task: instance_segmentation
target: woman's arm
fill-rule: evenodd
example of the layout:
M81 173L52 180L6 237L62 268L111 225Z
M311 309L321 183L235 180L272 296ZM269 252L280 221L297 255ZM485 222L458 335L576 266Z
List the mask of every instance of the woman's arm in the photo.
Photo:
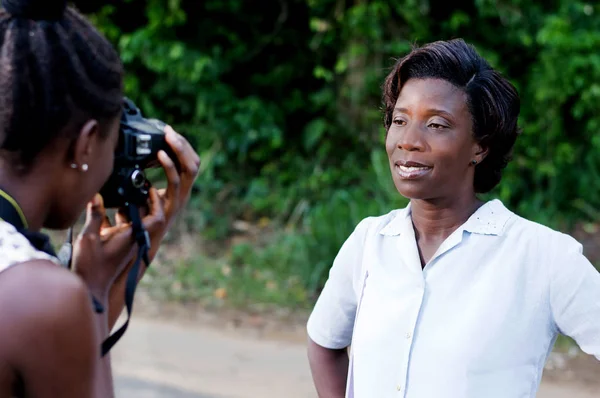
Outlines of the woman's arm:
M346 390L346 383L348 374L349 360L347 349L331 349L325 348L317 344L309 336L308 341L308 357L311 371L316 390L319 398L344 398Z
M320 294L307 323L308 341L308 355L314 383L320 397L335 398L345 396L346 384L349 362L347 348L352 340L354 324L358 302L357 301L356 280L362 288L364 276L362 265L362 256L364 240L369 226L369 222L367 218L358 225L350 236L343 244L335 258L324 287Z
M100 348L103 342L110 334L109 319L109 315L107 311L104 312L99 314L94 314L94 323L96 334L95 333L96 341L95 339L96 346L94 350L96 354L96 360L99 361L95 376L94 398L114 398L114 389L111 363L110 352L102 356ZM109 302L106 300L101 304L106 308Z

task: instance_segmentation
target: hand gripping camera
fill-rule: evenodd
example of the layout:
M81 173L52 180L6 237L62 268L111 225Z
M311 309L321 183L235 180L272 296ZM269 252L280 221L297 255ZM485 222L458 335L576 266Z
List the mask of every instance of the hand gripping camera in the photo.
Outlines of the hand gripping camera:
M106 208L126 208L132 225L132 234L138 246L138 255L132 267L127 276L125 295L125 304L128 314L128 319L119 329L103 341L101 348L102 356L106 355L126 331L131 313L140 268L142 260L147 266L151 266L148 255L151 243L148 233L145 229L138 210L147 204L150 184L143 170L159 166L157 155L160 150L164 150L175 164L176 168L180 170L179 164L174 153L166 141L164 131L165 123L155 119L145 119L138 108L131 100L124 98L123 109L120 125L118 146L115 152L113 171L108 180L100 191ZM97 306L96 311L100 312L105 309Z
M118 145L115 154L113 172L100 191L106 208L115 208L130 204L140 207L146 205L151 185L143 170L160 166L157 155L160 150L164 150L169 156L179 171L179 166L176 156L166 141L164 130L166 123L156 119L145 119L135 104L129 98L124 98L123 108L120 126Z

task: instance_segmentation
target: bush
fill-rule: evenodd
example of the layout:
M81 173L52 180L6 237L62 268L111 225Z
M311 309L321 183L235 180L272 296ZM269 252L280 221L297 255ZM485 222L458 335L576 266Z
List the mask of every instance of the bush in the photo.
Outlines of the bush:
M240 276L262 271L265 280L274 280L280 291L298 298L315 296L340 245L363 216L383 213L404 203L393 190L384 153L380 106L380 84L394 60L408 51L413 44L460 37L472 43L497 68L508 75L521 92L523 136L518 140L514 158L498 188L488 196L497 196L518 213L554 227L566 228L581 219L596 223L599 206L600 118L597 108L600 98L600 6L595 2L564 0L544 1L522 0L396 1L342 2L330 0L281 0L258 7L244 1L128 0L117 7L97 2L77 2L119 49L127 70L126 91L145 111L170 123L189 138L203 157L202 171L191 202L187 224L190 231L202 231L204 237L221 243L230 237L234 220L254 222L267 217L278 229L269 245L261 249L245 246L234 249L231 262L242 262ZM287 283L296 276L305 292L296 296ZM278 299L266 291L259 298L266 301Z

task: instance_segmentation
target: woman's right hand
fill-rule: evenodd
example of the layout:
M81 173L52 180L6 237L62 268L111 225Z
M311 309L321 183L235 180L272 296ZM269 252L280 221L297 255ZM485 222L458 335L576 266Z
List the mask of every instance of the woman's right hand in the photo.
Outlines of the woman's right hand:
M176 217L185 207L190 198L192 188L195 181L198 176L201 162L199 156L187 140L182 136L173 130L169 125L165 127L166 140L174 153L180 166L180 171L178 171L172 159L163 151L159 152L158 157L167 177L168 184L166 189L162 189L158 191L160 199L164 207L165 223L162 227L150 232L151 241L153 250L150 253L150 259L154 258L156 252L166 233L171 226Z

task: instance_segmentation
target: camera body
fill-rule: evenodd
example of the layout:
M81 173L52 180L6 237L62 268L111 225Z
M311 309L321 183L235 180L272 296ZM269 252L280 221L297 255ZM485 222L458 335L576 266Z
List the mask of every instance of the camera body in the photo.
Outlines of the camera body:
M144 170L161 166L156 155L161 150L165 151L179 170L178 159L166 141L164 130L166 123L156 119L147 119L143 117L139 109L130 99L124 98L119 134L118 146L115 152L113 170L111 175L100 191L104 201L105 208L118 208L130 203L139 207L147 204L148 197L151 184L147 178Z

